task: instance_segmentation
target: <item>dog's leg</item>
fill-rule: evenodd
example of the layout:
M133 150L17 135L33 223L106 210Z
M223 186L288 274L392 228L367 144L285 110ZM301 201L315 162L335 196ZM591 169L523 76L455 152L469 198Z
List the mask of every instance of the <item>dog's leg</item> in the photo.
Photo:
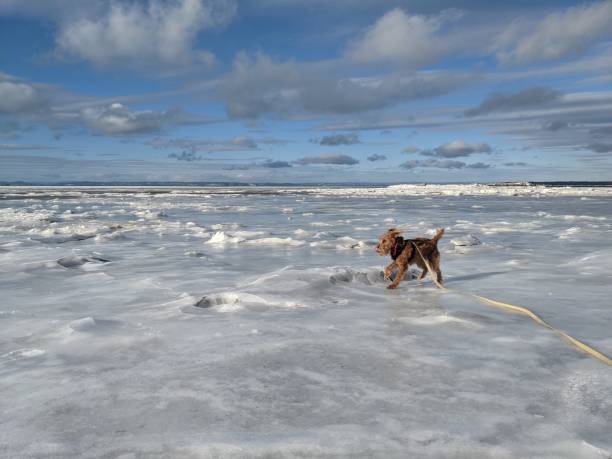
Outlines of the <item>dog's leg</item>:
M422 273L419 275L418 280L421 281L425 278L428 272L428 268L427 267L423 267Z
M433 257L432 262L433 260L433 267L435 271L436 275L436 279L439 284L443 284L443 277L440 268L440 259L439 255Z
M397 265L399 266L399 270L394 279L392 283L387 287L390 289L395 289L401 281L403 278L406 272L407 268L407 266L401 265Z
M393 261L385 268L384 273L384 280L388 280L390 277L393 270L396 266L396 262L394 261Z

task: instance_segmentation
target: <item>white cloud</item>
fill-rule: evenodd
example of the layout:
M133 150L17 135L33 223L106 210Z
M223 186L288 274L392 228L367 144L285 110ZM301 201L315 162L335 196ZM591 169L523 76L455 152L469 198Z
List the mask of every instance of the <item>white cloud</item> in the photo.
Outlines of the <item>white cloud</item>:
M26 83L14 81L0 81L0 113L5 113L10 114L27 112L40 107L44 104L44 98L34 87Z
M134 111L119 103L114 103L105 107L91 107L83 109L80 113L80 119L93 133L114 136L120 136L137 134L156 133L163 130L167 126L187 124L194 124L199 121L191 119L180 111L173 110L165 111L153 111L149 110L141 111Z
M233 15L235 11L233 0L178 0L173 2L157 0L150 0L145 4L137 3L113 2L106 14L101 17L86 17L68 20L61 24L56 40L58 49L62 53L89 61L99 66L108 66L116 64L141 65L188 65L196 63L211 65L214 61L214 55L209 51L195 48L195 42L199 32L226 23Z
M514 63L523 64L532 62L553 60L585 51L597 39L603 36L612 35L612 1L607 0L570 8L560 12L551 13L538 22L523 19L513 22L500 36L495 46L499 60L504 63Z
M239 53L234 63L234 71L208 85L213 96L225 101L227 113L233 118L256 118L265 114L326 113L352 113L378 109L409 100L432 97L447 93L463 85L473 82L473 75L438 72L412 72L408 74L389 74L378 77L343 77L336 75L342 70L333 62L300 64L293 61L277 62L266 54L258 53L253 57L245 53Z
M441 27L444 23L458 18L460 14L454 10L447 10L436 16L409 15L399 8L390 11L383 16L358 40L349 47L348 53L349 57L359 62L365 63L383 61L399 62L409 65L418 66L432 62L452 48L452 42L448 37L444 37L439 34Z

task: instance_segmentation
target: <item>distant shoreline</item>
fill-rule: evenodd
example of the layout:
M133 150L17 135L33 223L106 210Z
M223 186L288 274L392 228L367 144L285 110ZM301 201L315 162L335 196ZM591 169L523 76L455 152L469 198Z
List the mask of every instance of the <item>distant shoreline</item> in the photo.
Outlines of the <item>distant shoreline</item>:
M123 182L100 182L78 181L54 182L31 182L19 181L9 182L0 182L0 187L165 187L195 188L202 187L305 187L382 188L400 185L420 186L469 185L526 187L531 186L583 188L587 187L612 187L612 181L516 181L494 182L404 182L382 183L355 183L351 182L341 183L327 183L323 182L307 183L273 183L219 182L171 182L145 181Z

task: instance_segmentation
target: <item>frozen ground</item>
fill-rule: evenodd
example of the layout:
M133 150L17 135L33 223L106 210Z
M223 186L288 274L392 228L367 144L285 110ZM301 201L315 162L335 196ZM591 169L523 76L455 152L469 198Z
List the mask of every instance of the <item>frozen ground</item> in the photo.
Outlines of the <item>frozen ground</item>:
M459 294L438 291L430 282L404 281L396 292L387 290L380 269L389 261L377 256L371 247L378 235L393 224L407 225L406 235L423 235L442 225L448 230L440 245L447 286L530 307L550 323L612 356L612 245L612 197L606 189L482 192L478 187L438 188L340 189L210 189L146 192L142 190L32 190L20 188L0 190L0 457L217 458L271 457L480 458L612 458L612 369L578 351L527 318L497 310Z

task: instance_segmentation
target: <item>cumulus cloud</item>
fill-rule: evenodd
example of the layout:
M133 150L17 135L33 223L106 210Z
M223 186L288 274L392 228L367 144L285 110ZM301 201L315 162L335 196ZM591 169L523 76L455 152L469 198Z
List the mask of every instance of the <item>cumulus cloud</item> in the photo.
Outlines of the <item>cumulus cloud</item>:
M372 155L367 157L367 160L373 162L382 160L386 160L388 158L384 155L378 154L374 154Z
M110 105L102 107L89 107L80 111L80 118L85 125L93 132L97 134L113 136L122 136L139 134L156 133L161 131L165 128L173 125L192 124L198 124L198 120L190 117L183 113L177 110L163 111L154 111L150 110L140 111L134 111L119 103L114 103Z
M359 161L352 157L347 155L341 154L330 154L323 154L315 156L307 156L303 158L296 160L295 163L300 165L323 164L346 165L353 165L359 163Z
M206 86L213 96L225 102L227 112L231 118L257 118L265 114L289 115L298 113L333 114L347 114L379 109L410 100L432 97L447 93L463 85L471 83L473 79L464 74L451 74L440 72L430 72L407 74L390 74L379 77L357 78L333 77L338 69L330 64L315 63L311 64L301 64L293 61L277 62L263 53L257 53L253 58L245 53L239 53L234 62L233 70L227 75Z
M10 79L7 75L0 73L0 114L21 114L38 110L42 108L46 105L46 101L43 95L35 88L31 85L27 83Z
M466 164L465 162L453 160L445 160L430 159L426 160L409 160L399 165L405 169L428 168L453 169L462 169L466 168L475 169L485 169L490 168L491 165L480 162L470 164Z
M324 136L319 139L314 139L314 143L318 143L321 145L331 146L344 145L351 145L361 143L357 135L358 134L339 134L335 135Z
M543 106L560 99L561 95L560 93L551 89L543 87L533 87L514 94L507 95L501 94L493 94L488 97L478 106L465 111L464 114L467 117L482 115L494 112L503 112Z
M469 144L462 140L456 140L442 145L433 149L420 151L420 155L427 156L449 158L464 157L479 153L484 153L488 154L492 152L492 148L486 143Z
M110 7L105 14L66 19L61 24L56 38L57 48L61 53L88 61L99 66L107 66L117 64L127 64L134 66L145 64L182 65L197 63L211 65L214 61L214 55L209 51L195 48L195 41L199 32L226 23L234 14L236 7L233 0L179 0L173 1L149 0L145 3L135 2L115 1L110 3Z
M498 59L504 63L515 63L522 64L534 62L553 60L580 53L586 50L599 38L612 35L612 1L606 0L569 8L563 11L551 13L538 22L523 19L512 22L501 35L496 44Z
M23 133L40 125L46 125L51 131L56 140L62 139L64 129L85 128L96 135L123 136L162 132L172 127L210 123L218 120L189 114L177 109L164 110L134 110L118 102L99 104L92 98L66 93L54 86L31 82L0 72L0 137L12 139L17 138Z
M439 34L441 28L444 23L460 17L460 12L453 10L447 10L435 16L409 15L398 7L388 12L375 22L365 33L362 37L350 44L347 55L355 61L368 63L372 62L385 61L399 62L416 67L433 61L453 48L453 42Z
M523 167L528 166L528 164L524 162L507 162L502 164L505 166L512 167Z

